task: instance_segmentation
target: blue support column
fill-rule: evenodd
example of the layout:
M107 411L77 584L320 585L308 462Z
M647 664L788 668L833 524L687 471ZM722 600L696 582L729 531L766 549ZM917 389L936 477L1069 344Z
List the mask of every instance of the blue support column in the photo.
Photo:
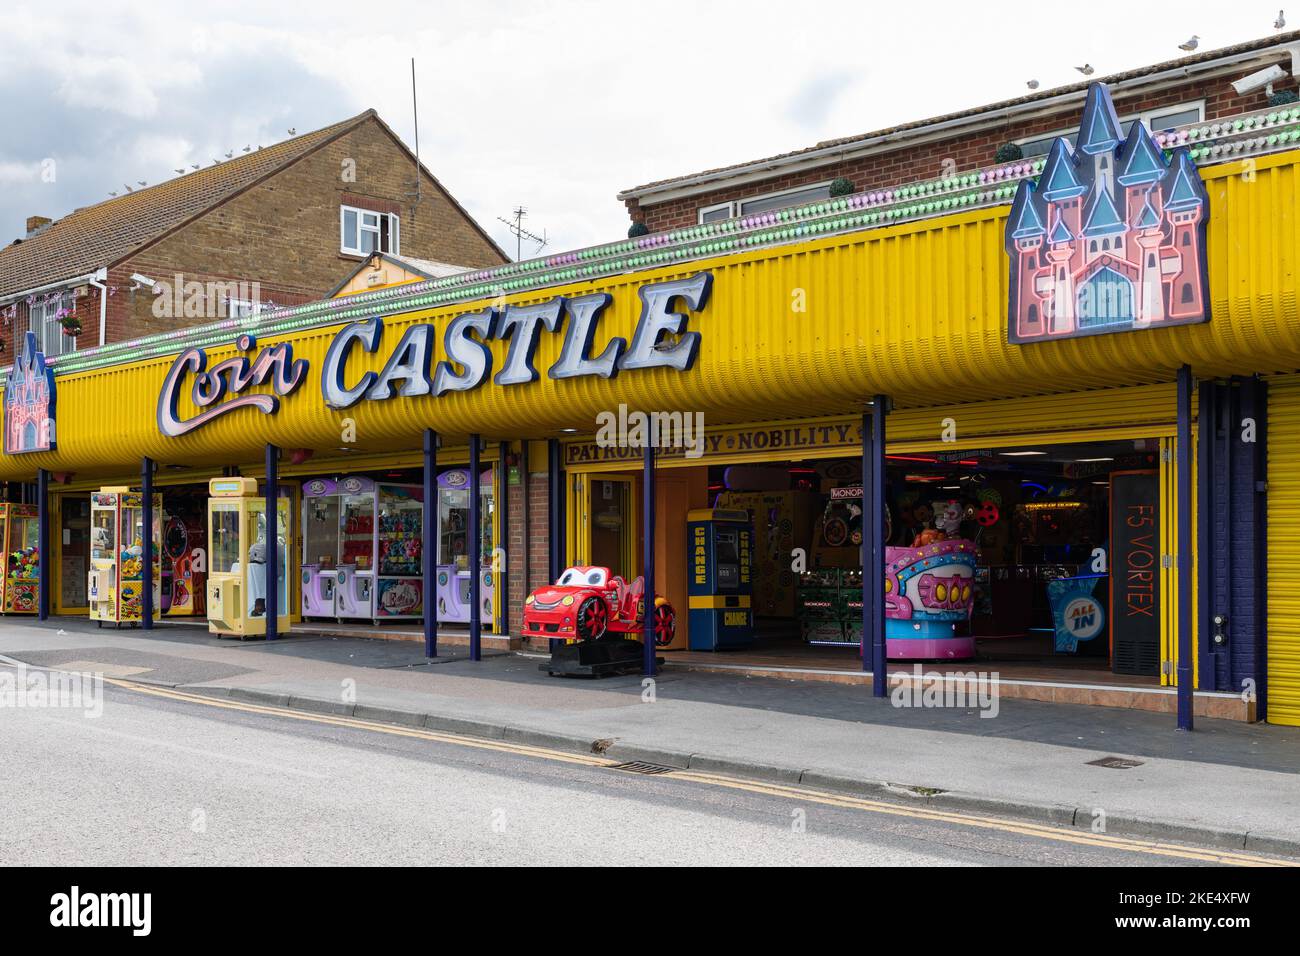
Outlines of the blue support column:
M885 633L884 585L885 577L885 497L886 481L885 466L886 420L889 399L882 394L873 398L872 411L863 421L863 667L871 667L873 696L881 698L887 696L887 647Z
M1178 621L1177 630L1178 661L1177 666L1177 725L1180 730L1193 730L1193 675L1195 650L1192 641L1192 589L1193 585L1192 516L1192 452L1191 421L1194 384L1190 367L1183 364L1177 374L1177 435L1176 464L1177 524L1176 530L1178 595L1177 602Z
M49 484L49 471L40 468L37 473L38 541L39 558L38 563L38 599L37 603L38 619L43 621L49 618L50 565Z
M433 429L425 429L423 436L423 498L422 529L423 623L426 658L435 658L437 654L437 629L438 625L436 568L438 539L436 524L438 513L436 473L439 436Z
M142 497L142 544L143 580L141 628L152 629L153 625L154 604L153 599L154 580L153 553L154 548L152 531L155 518L153 511L153 490L154 462L150 457L144 457L142 461L141 483Z
M509 442L499 442L497 464L494 472L496 486L500 487L500 500L496 502L496 513L498 517L498 527L493 537L494 552L490 557L493 585L496 597L493 606L502 622L503 633L509 635L509 577L510 569L509 544L511 539L510 516L509 468L508 460L511 456L511 446ZM525 498L526 494L526 472L522 477ZM493 632L498 633L495 619L492 623ZM499 552L501 561L496 560Z
M266 597L265 602L266 624L266 640L271 641L278 639L279 555L278 528L278 502L279 498L278 475L279 447L268 443L265 449L265 486L266 542L265 554L266 564Z
M644 592L643 639L644 645L643 676L653 677L656 673L656 652L654 620L656 585L655 578L655 455L653 445L647 440L644 452L644 468L642 488L643 502L643 566Z
M478 434L470 435L469 464L470 482L469 549L468 562L470 573L470 595L469 654L472 661L481 661L481 517L479 485L480 481L480 450L481 440Z

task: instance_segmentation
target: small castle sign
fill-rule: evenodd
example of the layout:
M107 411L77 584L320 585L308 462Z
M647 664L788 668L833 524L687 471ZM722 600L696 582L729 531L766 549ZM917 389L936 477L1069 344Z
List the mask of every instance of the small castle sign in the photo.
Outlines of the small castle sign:
M10 370L4 389L4 453L11 454L50 451L55 449L55 384L53 371L46 366L44 354L38 351L35 334L27 331L18 361Z
M1089 87L1076 145L1061 137L1053 144L1037 182L1021 182L1006 226L1005 245L1010 258L1009 342L1017 344L1209 321L1205 249L1205 229L1209 211L1204 185L1185 146L1166 155L1141 121L1134 121L1125 134L1105 85L1097 83Z

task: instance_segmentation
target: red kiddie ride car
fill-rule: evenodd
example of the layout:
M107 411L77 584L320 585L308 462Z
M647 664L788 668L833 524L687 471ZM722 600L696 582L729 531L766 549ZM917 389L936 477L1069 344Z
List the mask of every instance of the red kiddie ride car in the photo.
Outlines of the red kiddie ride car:
M630 585L604 567L575 566L565 570L555 584L535 589L525 600L523 619L524 633L564 639L596 641L608 636L638 638L644 634L644 579L638 576ZM675 612L666 598L656 595L654 599L653 620L655 645L664 646L672 641L675 629Z

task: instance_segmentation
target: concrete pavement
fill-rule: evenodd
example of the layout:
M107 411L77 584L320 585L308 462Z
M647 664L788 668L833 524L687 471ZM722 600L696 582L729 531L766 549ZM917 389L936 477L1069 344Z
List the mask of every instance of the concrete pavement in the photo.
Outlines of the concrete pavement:
M1300 855L1300 730L1201 719L1194 734L1178 734L1165 715L1024 701L1002 701L996 718L982 718L971 708L899 708L873 698L861 687L674 671L670 664L650 688L637 676L588 681L546 677L534 658L504 653L472 664L460 652L426 663L420 645L351 639L295 638L275 643L219 641L189 627L112 633L70 621L0 625L0 654L32 664L93 670L200 692L590 752L594 748L610 755L913 800L930 805L1005 813L1089 829L1101 818L1109 831L1206 842L1225 847ZM1114 755L1138 763L1125 770L1092 763Z

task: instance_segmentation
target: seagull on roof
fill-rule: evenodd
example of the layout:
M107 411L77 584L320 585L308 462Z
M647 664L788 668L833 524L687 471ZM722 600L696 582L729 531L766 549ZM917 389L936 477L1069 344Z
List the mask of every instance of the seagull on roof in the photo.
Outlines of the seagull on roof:
M292 136L296 134L296 128L288 128L287 133Z
M1179 45L1179 49L1189 52L1196 50L1199 45L1199 35L1194 35L1183 43Z
M1076 66L1075 69L1085 76L1092 75L1095 71L1091 64L1086 63L1082 66Z
M1279 9L1278 15L1273 25L1275 29L1280 30L1284 29L1286 25L1284 14L1284 10Z
M233 157L233 150L232 150L225 153L224 156L228 159Z
M247 153L251 151L251 144L249 144L244 147L243 146L242 152Z
M196 171L200 169L201 168L201 164L195 163L196 164L191 164L191 168Z
M118 192L116 191L110 191L109 194L112 197L116 197L118 196Z
M1032 79L1027 82L1027 86L1030 90L1034 90L1038 89L1040 84L1038 80Z
M184 168L176 168L175 167L174 172L179 175L184 174L185 172Z
M124 188L125 188L127 192L132 192L133 190L131 186L126 184L124 184Z
M142 187L144 187L148 185L146 181L137 181L138 185Z

